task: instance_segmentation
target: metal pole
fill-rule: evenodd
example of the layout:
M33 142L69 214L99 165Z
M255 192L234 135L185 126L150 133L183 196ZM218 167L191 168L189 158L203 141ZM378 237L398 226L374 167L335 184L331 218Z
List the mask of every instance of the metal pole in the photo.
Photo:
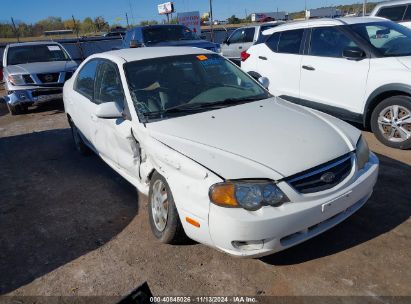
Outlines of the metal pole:
M11 19L14 31L18 42L20 42L19 37L19 33L16 27L13 17L11 17Z
M209 4L210 14L209 18L210 22L211 36L211 41L214 42L214 37L213 20L213 13L212 4L212 0L209 0Z
M304 15L304 19L307 20L307 0L305 0L305 4Z
M365 0L364 0L363 5L363 16L367 15L366 14L366 5L367 1Z
M127 28L129 28L129 22L128 15L129 14L125 13L126 16Z

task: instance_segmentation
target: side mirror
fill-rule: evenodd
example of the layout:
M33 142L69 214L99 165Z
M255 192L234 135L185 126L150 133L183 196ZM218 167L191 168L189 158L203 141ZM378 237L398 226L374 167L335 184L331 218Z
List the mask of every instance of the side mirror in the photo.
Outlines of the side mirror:
M349 60L359 60L363 59L366 55L364 51L358 48L348 48L343 51L343 57Z
M142 46L143 45L136 40L131 40L129 46L131 48L138 48Z
M122 110L118 104L119 103L113 102L106 102L108 103L103 103L98 105L95 113L97 117L105 119L109 119L122 118Z
M223 44L229 45L230 43L227 37L225 40L224 38Z
M258 80L259 83L266 89L268 89L270 84L270 82L268 78L266 77L260 77Z

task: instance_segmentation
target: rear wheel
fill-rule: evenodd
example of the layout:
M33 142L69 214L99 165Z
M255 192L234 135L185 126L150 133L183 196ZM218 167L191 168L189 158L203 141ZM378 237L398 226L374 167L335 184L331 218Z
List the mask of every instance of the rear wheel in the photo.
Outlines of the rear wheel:
M149 220L152 231L155 237L163 243L170 244L175 244L184 241L186 237L181 223L178 214L171 191L165 178L156 172L155 172L152 177L150 184L149 195Z
M70 123L71 129L72 134L76 149L79 153L85 156L92 154L92 152L90 148L85 144L80 134L80 132L73 122L70 119Z
M407 96L393 96L384 100L375 107L371 117L371 128L377 139L387 146L399 149L411 149L411 98Z

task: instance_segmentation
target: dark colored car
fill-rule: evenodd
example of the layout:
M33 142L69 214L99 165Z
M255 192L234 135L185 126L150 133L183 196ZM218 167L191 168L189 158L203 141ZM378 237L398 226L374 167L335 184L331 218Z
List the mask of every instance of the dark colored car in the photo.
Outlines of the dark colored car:
M201 39L187 27L182 25L152 25L146 26L136 27L127 31L123 43L122 48L139 47L144 47L177 46L191 46L205 49L219 53L220 51L220 45Z

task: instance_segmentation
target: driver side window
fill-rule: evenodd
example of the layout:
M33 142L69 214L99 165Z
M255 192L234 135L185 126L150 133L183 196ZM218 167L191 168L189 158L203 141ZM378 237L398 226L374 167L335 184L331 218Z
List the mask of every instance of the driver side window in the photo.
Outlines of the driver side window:
M243 39L243 29L238 29L230 36L229 41L230 44L239 43L241 43Z
M108 61L109 60L103 60L98 67L96 77L96 82L94 94L94 103L99 104L109 102L115 102L122 106L124 105L124 100L125 98L120 77L117 68L115 64Z

